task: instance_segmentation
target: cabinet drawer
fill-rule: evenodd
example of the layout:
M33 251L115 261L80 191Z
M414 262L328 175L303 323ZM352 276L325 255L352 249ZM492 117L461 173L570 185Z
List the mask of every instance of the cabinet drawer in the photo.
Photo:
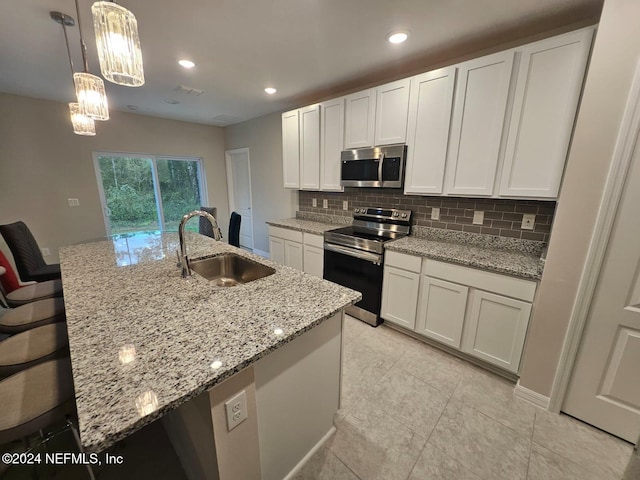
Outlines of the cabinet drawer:
M304 241L303 242L305 246L312 246L320 248L323 248L324 241L324 237L321 235L314 234L308 233L304 232L306 233L303 233L303 237Z
M385 266L391 266L414 272L419 273L421 268L422 261L421 257L405 254L393 251L385 251Z
M441 262L429 259L425 259L422 271L423 274L491 292L526 301L532 302L535 294L536 286L536 282L517 278L458 265Z
M302 243L303 239L303 235L302 232L279 227L269 226L269 235L284 239L289 240L296 242Z

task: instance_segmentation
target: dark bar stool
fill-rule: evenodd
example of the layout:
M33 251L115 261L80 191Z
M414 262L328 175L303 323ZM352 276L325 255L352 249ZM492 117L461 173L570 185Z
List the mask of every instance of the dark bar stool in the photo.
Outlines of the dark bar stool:
M61 275L60 264L47 264L44 259L40 249L33 235L30 230L24 222L19 221L11 224L0 225L0 233L4 238L14 258L19 275L23 282L32 281L41 282L51 280L60 279Z

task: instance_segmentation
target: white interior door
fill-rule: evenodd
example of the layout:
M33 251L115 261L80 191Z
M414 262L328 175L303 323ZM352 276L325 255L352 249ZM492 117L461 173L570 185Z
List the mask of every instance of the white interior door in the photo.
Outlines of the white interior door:
M640 145L636 143L635 150L601 269L566 398L562 410L569 414L633 443L637 442L640 432L640 380L638 376L640 364L640 221Z
M225 152L230 211L235 211L241 215L240 242L241 247L249 250L253 250L253 230L252 207L250 165L249 148L241 148L243 149L230 150Z

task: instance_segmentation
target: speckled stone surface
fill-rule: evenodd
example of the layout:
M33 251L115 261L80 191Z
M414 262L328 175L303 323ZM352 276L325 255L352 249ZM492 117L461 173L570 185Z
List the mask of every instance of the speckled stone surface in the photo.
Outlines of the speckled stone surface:
M187 233L190 258L232 252L274 268L275 274L246 284L228 288L220 287L195 274L187 280L181 278L176 262L177 234L150 236L142 242L130 240L106 241L63 247L60 252L70 348L82 445L89 451L101 451L253 363L361 298L360 293L300 272L203 236Z
M415 227L412 231L412 235L404 238L386 243L385 249L434 259L509 275L532 280L537 280L541 279L542 269L544 264L540 256L544 244L530 241L451 231L426 227Z
M300 219L316 221L324 223L336 224L340 226L351 225L353 221L353 217L350 213L345 211L345 215L341 216L317 213L301 211L296 211L296 218Z
M297 212L297 215L304 213L301 217L291 218L269 221L265 222L269 225L280 227L303 232L321 235L326 231L343 227L352 223L352 217L341 217L317 214L308 214L304 212ZM343 218L347 220L339 221Z

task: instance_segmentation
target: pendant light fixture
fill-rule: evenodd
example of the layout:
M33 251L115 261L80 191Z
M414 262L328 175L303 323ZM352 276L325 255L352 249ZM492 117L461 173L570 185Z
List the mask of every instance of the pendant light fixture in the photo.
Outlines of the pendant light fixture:
M78 18L78 23L84 68L84 72L78 72L74 73L74 80L77 98L81 113L94 119L102 121L109 119L108 105L103 80L99 77L89 73L86 45L82 35L81 23L78 4L78 0L75 0L76 11Z
M93 119L81 113L78 103L69 103L70 113L74 133L86 136L93 136L96 134L95 123ZM73 18L63 13L54 11L50 13L51 18L62 25L71 72L73 78L74 72L73 63L71 57L66 27L75 25L75 22Z
M143 85L145 81L144 76L142 56L136 18L130 11L112 1L97 1L91 7L101 72L105 79L113 83L126 86L135 87Z

